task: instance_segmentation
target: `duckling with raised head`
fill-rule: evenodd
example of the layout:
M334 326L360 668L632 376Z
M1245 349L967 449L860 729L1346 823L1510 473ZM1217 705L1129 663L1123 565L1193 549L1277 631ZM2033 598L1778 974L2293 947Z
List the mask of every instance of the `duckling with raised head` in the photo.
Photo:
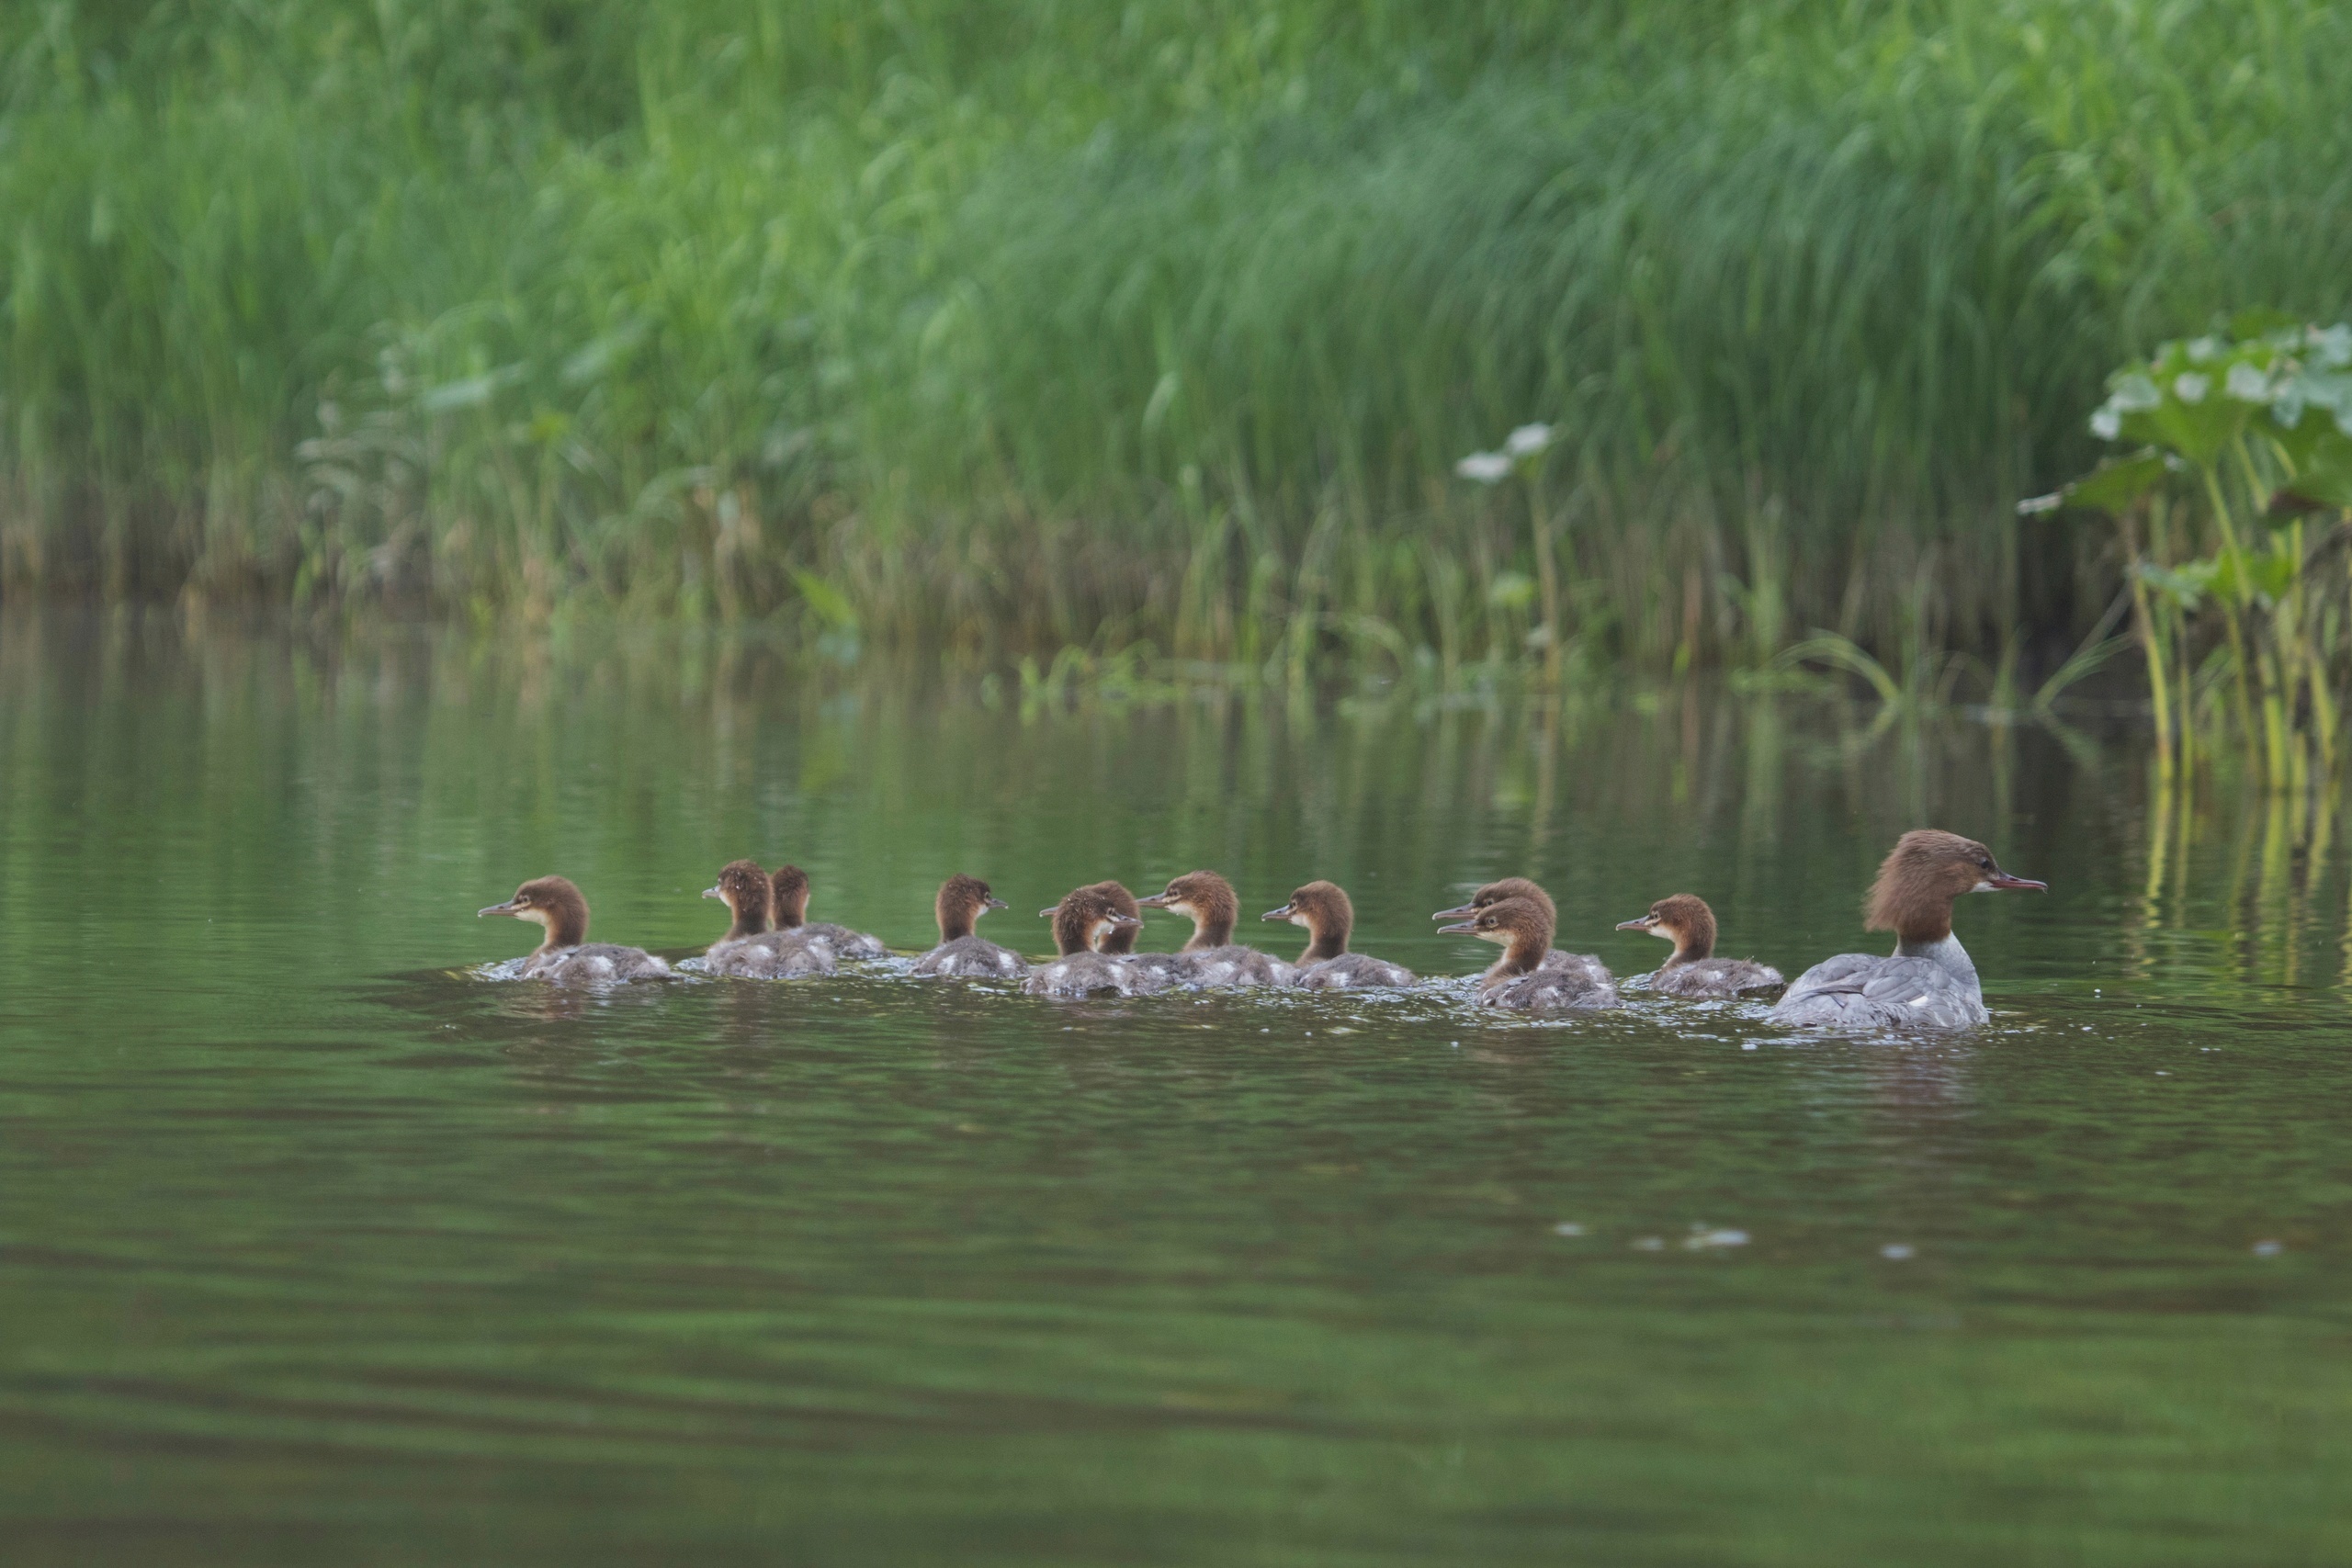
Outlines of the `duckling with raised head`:
M888 957L888 948L879 938L829 922L807 922L806 914L811 893L808 874L795 864L780 866L772 878L771 914L779 933L800 932L804 937L822 938L840 959L856 961Z
M935 916L942 942L914 964L911 974L921 976L1015 979L1027 976L1030 966L1020 954L973 934L977 919L989 910L1008 908L1004 900L995 897L987 883L960 873L944 883L935 898Z
M1168 981L1159 972L1102 951L1120 931L1130 931L1141 923L1139 916L1121 909L1116 899L1100 884L1073 889L1056 906L1040 913L1051 919L1059 957L1031 969L1023 988L1033 994L1066 997L1142 995L1163 988Z
M794 978L835 973L836 965L831 947L820 939L794 934L783 936L770 930L771 885L768 876L753 861L738 859L721 869L717 883L701 896L724 901L733 918L727 934L704 954L704 971L714 976L766 979Z
M1162 908L1193 919L1195 931L1177 954L1170 975L1180 985L1223 987L1296 985L1300 975L1295 967L1254 949L1233 943L1231 937L1238 914L1239 903L1231 884L1214 871L1199 870L1173 878L1162 893L1137 900L1140 908Z
M1284 906L1264 913L1262 920L1285 920L1306 929L1311 938L1298 964L1298 985L1306 988L1403 987L1416 984L1414 975L1401 966L1348 950L1353 918L1351 902L1345 891L1333 883L1318 880L1297 888Z
M506 916L540 925L546 936L521 970L519 977L568 985L599 985L671 977L673 972L666 963L639 948L587 942L589 908L578 886L562 876L545 876L523 883L509 901L479 909L478 917Z
M1866 929L1894 931L1898 942L1893 955L1843 954L1823 961L1800 975L1772 1010L1775 1020L1792 1024L1867 1029L1956 1029L1982 1023L1988 1018L1976 969L1951 930L1952 907L1959 896L1973 892L2046 890L2046 884L2004 873L1984 845L1947 831L1919 829L1905 833L1879 868L1866 907Z
M1655 902L1646 916L1618 924L1618 931L1643 931L1674 943L1674 951L1663 965L1643 982L1651 992L1692 998L1722 998L1773 989L1786 983L1776 968L1754 961L1720 958L1712 955L1718 928L1711 908L1696 895L1678 894Z
M1618 994L1604 972L1598 980L1583 967L1569 965L1545 966L1544 956L1550 950L1554 922L1552 914L1530 897L1508 897L1485 905L1469 919L1440 928L1442 933L1465 934L1506 945L1505 954L1484 973L1474 999L1479 1004L1528 1011L1544 1011L1605 1008L1618 1005Z
M1464 905L1434 913L1431 919L1474 920L1479 913L1495 903L1520 898L1536 906L1555 931L1557 923L1556 908L1549 894L1533 881L1521 877L1509 877L1480 886ZM1588 988L1608 987L1613 997L1615 981L1609 968L1596 956L1551 948L1542 958L1539 968L1573 970L1581 977L1577 984Z

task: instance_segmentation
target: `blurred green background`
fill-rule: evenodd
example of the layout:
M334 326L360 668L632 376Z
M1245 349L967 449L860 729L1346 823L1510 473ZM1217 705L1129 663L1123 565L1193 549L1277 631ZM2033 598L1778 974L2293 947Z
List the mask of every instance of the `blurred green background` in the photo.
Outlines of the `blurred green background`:
M1591 663L1758 662L1816 626L1886 647L1996 649L2027 627L2059 658L2113 592L2101 534L2010 512L2089 461L2084 420L2119 359L2248 306L2333 321L2352 284L2352 14L2312 0L2103 4L1536 4L1530 0L989 0L60 2L0 10L0 590L394 604L538 617L585 604L650 615L761 618L993 655L1082 644L1246 661L1287 637L1363 657L1519 658L1536 618L1523 488L1467 485L1452 464L1526 420L1559 425L1540 502L1563 539L1561 637Z

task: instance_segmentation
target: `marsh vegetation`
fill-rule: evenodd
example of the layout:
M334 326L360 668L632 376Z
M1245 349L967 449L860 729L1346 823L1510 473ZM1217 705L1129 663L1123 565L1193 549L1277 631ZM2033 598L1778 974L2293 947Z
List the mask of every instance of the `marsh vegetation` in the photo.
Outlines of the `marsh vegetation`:
M2089 467L2098 445L2083 426L2112 367L2254 304L2335 321L2352 276L2345 10L2309 0L2093 7L2026 0L1990 6L1333 4L704 0L660 6L268 3L15 7L0 26L0 580L9 593L96 591L546 617L583 604L684 617L778 618L812 640L920 643L996 660L1135 651L1253 666L1763 666L1817 632L1842 637L1909 688L1933 692L1954 652L2039 679L2077 651L2124 580L2124 555L2095 518L2021 524L2012 504ZM1554 430L1529 483L1477 484L1453 465L1532 421Z

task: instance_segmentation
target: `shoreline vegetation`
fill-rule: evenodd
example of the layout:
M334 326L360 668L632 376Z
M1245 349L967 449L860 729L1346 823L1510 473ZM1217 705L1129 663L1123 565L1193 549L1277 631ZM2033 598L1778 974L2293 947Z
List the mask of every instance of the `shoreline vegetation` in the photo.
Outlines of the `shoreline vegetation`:
M2132 556L2095 517L2018 518L2015 503L2087 469L2102 447L2086 423L2117 365L2255 306L2333 322L2352 304L2352 13L2320 3L1534 6L1524 0L1127 4L689 0L676 6L265 3L18 7L0 32L0 592L546 619L571 606L690 620L775 619L818 643L928 646L997 663L1126 651L1234 664L1679 670L1818 659L1924 692L1969 663L1988 689L2066 671L2107 636ZM1455 465L1534 422L1550 432L1522 483L1474 483Z

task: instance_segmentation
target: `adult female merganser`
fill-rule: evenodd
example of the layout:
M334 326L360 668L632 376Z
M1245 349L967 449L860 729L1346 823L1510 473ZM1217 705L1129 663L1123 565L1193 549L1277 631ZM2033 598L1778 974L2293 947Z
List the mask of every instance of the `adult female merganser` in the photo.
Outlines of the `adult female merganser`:
M1473 922L1480 912L1497 903L1513 899L1524 900L1539 908L1550 929L1556 930L1557 909L1549 894L1533 881L1521 877L1508 877L1479 887L1465 905L1434 913L1433 919L1460 919ZM1574 983L1584 989L1607 989L1614 1000L1614 980L1610 969L1596 956L1552 949L1544 954L1538 966L1546 970L1564 969L1574 971L1581 977Z
M832 949L822 939L799 933L779 933L768 930L772 890L767 874L752 860L738 860L722 868L716 886L704 891L703 897L721 899L729 909L733 920L725 937L706 951L704 971L715 976L768 979L792 978L835 973L836 965Z
M1552 914L1530 897L1509 897L1486 905L1470 919L1440 928L1442 933L1467 934L1506 945L1504 956L1484 973L1475 1000L1480 1004L1530 1011L1605 1008L1618 1005L1617 990L1603 972L1598 980L1583 966L1545 964L1555 925Z
M1892 956L1845 953L1817 964L1798 977L1772 1011L1776 1020L1792 1024L1871 1028L1965 1028L1987 1020L1976 969L1951 931L1952 905L1959 896L1974 891L2047 890L2046 884L2005 874L1984 845L1946 831L1919 829L1905 833L1880 866L1866 908L1866 930L1894 931L1899 940Z
M540 925L547 935L531 955L518 976L560 984L605 984L669 977L673 972L666 963L639 948L585 942L589 922L589 908L577 886L562 876L546 876L523 883L509 901L479 909L478 917L508 916Z
M1646 916L1618 924L1618 931L1645 931L1675 943L1672 954L1646 981L1646 988L1654 992L1692 998L1726 998L1784 985L1784 976L1774 967L1751 961L1713 957L1717 928L1711 908L1698 896L1679 893L1654 903Z
M1297 888L1284 906L1263 914L1262 920L1283 919L1307 929L1311 939L1299 962L1299 986L1308 988L1407 987L1416 984L1414 974L1401 966L1347 950L1353 920L1351 902L1344 890L1330 882L1318 880Z
M806 913L811 890L807 874L794 864L782 865L772 876L771 915L779 932L801 932L807 936L823 938L841 960L879 959L888 956L888 948L876 937L829 922L807 923Z
M974 935L975 923L987 910L1007 908L1006 902L992 896L989 884L959 873L944 883L935 898L935 915L941 938L940 944L915 962L911 973L917 976L1013 979L1026 976L1030 965L1018 953Z
M1167 983L1164 976L1150 968L1104 953L1103 946L1118 932L1141 925L1140 917L1119 909L1116 900L1100 884L1073 889L1055 908L1041 912L1053 918L1058 957L1030 971L1023 989L1033 994L1070 997L1102 995L1133 996L1161 989Z
M1238 900L1230 884L1217 873L1202 869L1171 879L1163 893L1137 900L1140 908L1163 908L1193 919L1195 931L1175 957L1170 977L1182 984L1206 987L1293 986L1298 983L1298 969L1260 951L1232 942L1231 937L1238 914Z

